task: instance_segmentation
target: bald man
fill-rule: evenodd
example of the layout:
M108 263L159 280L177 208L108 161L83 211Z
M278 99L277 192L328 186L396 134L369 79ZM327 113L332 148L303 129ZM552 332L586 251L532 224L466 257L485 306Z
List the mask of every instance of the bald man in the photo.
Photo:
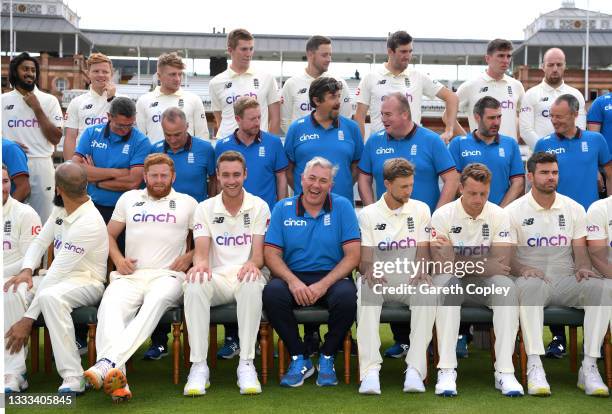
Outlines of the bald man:
M541 83L531 88L527 91L523 100L519 116L520 134L522 139L533 150L537 140L554 132L554 128L550 119L550 109L556 98L564 94L571 94L579 100L579 113L576 122L577 126L584 130L586 126L585 100L581 92L565 83L563 78L566 65L565 53L557 47L546 50L541 67L544 73L544 78Z

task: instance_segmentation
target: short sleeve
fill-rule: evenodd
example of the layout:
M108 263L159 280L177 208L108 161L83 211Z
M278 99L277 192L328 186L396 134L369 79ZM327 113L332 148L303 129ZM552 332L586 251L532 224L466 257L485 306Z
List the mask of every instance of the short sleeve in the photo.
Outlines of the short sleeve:
M273 141L274 165L274 172L276 173L287 169L288 165L288 160L286 155L283 149L280 139L274 139Z
M596 202L590 206L587 212L587 240L607 240L609 237L607 229L608 229L608 217L605 208L605 204L601 202Z
M270 212L267 203L262 200L258 198L257 200L258 208L257 214L254 219L253 226L253 234L258 235L265 235L270 218Z
M200 237L211 237L211 234L207 217L206 210L206 206L204 202L197 205L193 217L193 236L194 240Z
M357 217L354 209L348 200L343 198L334 199L335 204L340 204L341 208L341 242L343 245L347 243L360 240L360 232Z
M575 203L572 208L573 212L573 216L575 221L573 238L574 240L582 238L587 236L587 218L586 213L583 207L579 203Z
M604 166L611 161L611 157L609 147L604 137L600 133L596 133L596 139L598 143L598 162L600 166Z
M112 213L111 220L118 221L116 222L126 223L127 209L127 203L128 203L127 199L132 191L128 191L128 192L122 194L119 198ZM134 192L138 190L133 190Z
M205 148L207 163L206 170L206 174L209 178L210 177L214 176L216 173L216 160L215 151L212 146L212 145L207 142L205 142Z
M467 114L470 109L469 106L469 84L470 83L466 82L462 84L461 84L458 89L456 93L458 97L459 101L459 111Z
M440 83L430 78L428 75L421 73L422 82L423 88L423 94L433 99L444 86Z
M366 142L358 165L358 169L363 173L371 176L373 172L372 159L371 155L374 138L371 136Z
M55 126L59 128L63 128L63 119L64 119L58 99L54 96L51 96L51 98L49 101L49 119L53 124Z
M434 166L436 171L439 175L444 173L447 171L455 168L455 163L449 151L443 141L438 137L432 137L432 153L434 160Z
M2 159L3 163L7 166L8 174L11 179L17 176L22 175L29 175L29 172L27 162L27 157L24 151L16 144L12 145L3 145L2 150Z
M92 134L94 129L93 127L89 127L83 131L81 137L78 142L75 150L75 154L84 157L87 155L91 155L91 145L90 143Z
M460 155L461 150L460 147L460 137L458 137L450 141L448 147L448 151L453 159L455 163L457 171L460 172L462 171L463 167L462 163L462 159Z
M372 227L370 226L367 214L367 209L362 209L358 216L358 222L361 234L361 242L362 246L367 247L374 247L375 245L374 237L372 233L373 231Z
M604 119L604 113L602 109L602 105L603 101L602 97L598 97L593 103L590 108L587 115L587 123L595 123L599 124L603 123Z
M294 143L297 132L296 121L290 125L285 138L284 150L288 160L295 163L295 148Z
M265 244L276 248L283 249L285 245L284 241L283 226L283 209L284 203L289 202L285 199L277 202L273 209L271 216L269 225L265 237Z
M355 145L352 161L358 161L361 159L364 148L363 138L360 130L357 124L353 123L351 127L353 131L352 136L353 134Z
M524 176L525 172L518 144L515 140L511 140L512 150L512 156L510 170L510 178L518 176Z
M437 210L433 213L431 221L430 240L435 240L438 235L443 236L450 240L449 228L444 217L442 213L445 209L441 210Z
M369 86L369 80L372 75L366 75L360 82L356 91L356 98L357 102L365 105L370 106L371 92Z
M270 75L269 80L270 80L269 85L270 85L268 89L266 97L267 101L267 104L270 105L280 101L278 86L276 80L272 77Z
M65 128L79 129L79 114L78 116L79 100L77 99L72 99L69 104L67 110L66 115L66 119Z
M136 144L136 148L132 154L130 161L130 167L143 166L146 158L150 153L152 147L150 142L147 138L143 136Z

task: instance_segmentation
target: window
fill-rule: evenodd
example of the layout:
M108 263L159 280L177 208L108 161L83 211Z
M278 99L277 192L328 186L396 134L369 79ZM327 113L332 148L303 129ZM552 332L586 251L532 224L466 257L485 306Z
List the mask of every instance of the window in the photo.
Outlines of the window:
M68 88L68 80L64 78L56 78L54 82L55 90L62 92Z

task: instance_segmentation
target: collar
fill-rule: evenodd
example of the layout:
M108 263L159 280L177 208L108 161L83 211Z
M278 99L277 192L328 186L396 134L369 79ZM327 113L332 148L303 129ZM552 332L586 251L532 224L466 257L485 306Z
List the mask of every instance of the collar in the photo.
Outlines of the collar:
M471 134L477 142L480 142L486 145L490 145L488 144L486 144L486 142L477 136L476 132L477 130L475 129ZM493 143L498 144L500 143L500 137L498 132L494 138Z
M308 81L313 81L318 78L316 78L311 76L306 70L306 68L304 68L304 75L305 79L310 80ZM319 76L322 77L326 77L331 76L328 74L330 73L326 71Z
M187 137L188 137L185 144L182 149L185 151L190 151L192 147L193 139L192 141L192 136L188 133L187 132ZM164 139L163 144L164 153L168 153L168 152L172 151L166 140L165 141Z
M527 201L531 208L535 210L536 211L543 211L548 210L542 206L537 202L533 196L532 191L529 191L526 196L527 197ZM561 209L562 207L561 196L560 198L559 193L555 193L555 199L552 206L551 206L550 210L557 209Z
M554 134L559 140L563 140L578 139L582 138L582 130L577 125L576 129L577 127L576 135L573 137L567 137L563 135L555 133Z
M415 135L418 128L418 126L416 122L413 122L413 127L406 136L403 137L399 139L400 141L403 140L407 140L411 138ZM391 136L385 131L385 134L387 138L387 141L393 140L397 140L396 138Z
M240 128L236 128L233 134L235 140L237 145L247 146L238 138L237 133L239 129ZM261 131L260 129L257 135L254 140L255 141L253 142L258 144L262 142Z
M9 195L7 200L5 204L3 206L3 216L6 218L11 210L13 206L17 201Z
M397 212L395 210L391 210L388 205L385 198L386 191L376 203L375 203L380 210L388 217L394 216ZM411 207L413 203L411 198L408 202L404 203L400 210L400 215L406 215L410 213Z
M255 73L250 65L249 64L249 68L244 72L240 74L239 74L233 70L228 66L227 70L230 78L238 77L240 76L247 75L247 74L252 76L256 74Z
M170 193L164 197L157 199L154 198L149 195L147 188L145 188L141 190L140 189L141 193L140 194L141 198L151 201L157 202L158 201L163 201L175 199L177 194L175 190L172 187Z
M103 136L105 138L111 139L109 138L111 138L110 121L105 124L105 126ZM118 134L112 133L114 136L119 137L121 141L126 142L130 139L134 129L134 127L133 127L130 132L127 136L119 136Z
M219 213L229 217L232 215L228 211L223 203L222 197L223 191L214 197L214 206L213 210L215 214ZM249 210L253 208L254 204L253 196L243 188L243 193L244 195L243 202L239 210L238 215L245 211Z
M63 218L64 221L69 223L71 224L75 221L81 216L86 213L91 209L95 209L95 207L90 197L88 197L88 201L85 202L69 215Z
M560 85L556 88L553 87L546 83L545 79L542 79L541 85L543 90L547 92L561 91L566 88L563 79Z
M99 94L94 90L94 89L90 87L88 91L89 95L95 98L99 98L103 96Z
M487 82L506 82L507 80L507 76L505 73L502 78L503 79L498 80L493 78L488 74L486 70L485 70L482 75L482 78Z
M473 220L476 221L483 220L484 218L485 213L488 208L489 201L486 201L482 211L481 212L475 219L470 215L466 212L461 202L461 200L463 196L460 197L460 198L455 201L456 205L457 212L460 218L465 219Z
M394 74L388 69L387 64L388 62L381 64L381 67L380 74L384 76L401 77L408 77L409 75L409 67L408 67L403 71L396 75Z
M315 127L319 127L323 129L325 129L316 119L314 115L315 111L313 110L311 113L311 120L313 124ZM339 128L340 124L340 120L338 116L331 124L332 128Z
M179 96L179 97L183 96L183 92L182 88L179 87L179 89L173 93L171 94L165 94L161 92L161 88L162 87L158 86L153 90L153 95L157 97L162 96Z
M302 202L303 193L298 196L296 206L296 215L299 217L304 217L306 212L305 208ZM332 200L331 193L328 193L323 205L323 209L326 213L330 213L332 209Z

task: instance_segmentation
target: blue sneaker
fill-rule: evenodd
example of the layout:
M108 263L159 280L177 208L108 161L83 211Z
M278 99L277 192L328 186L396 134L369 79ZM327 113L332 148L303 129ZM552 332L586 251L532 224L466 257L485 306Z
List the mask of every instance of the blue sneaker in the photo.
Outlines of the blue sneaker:
M545 356L548 358L553 358L560 359L564 357L566 353L566 344L562 341L557 336L553 336L552 341L548 345L546 349Z
M86 355L88 351L87 340L83 338L76 337L75 339L76 341L78 351L80 356Z
M153 344L145 353L143 357L144 360L159 360L164 357L168 355L168 347L164 345L157 345Z
M306 379L313 375L314 371L314 367L310 359L304 359L303 355L299 355L297 356L292 356L292 360L287 372L280 381L280 385L286 387L298 387L303 385L305 379Z
M395 342L391 347L387 348L384 352L384 356L390 358L401 358L406 356L409 348L409 344L404 344L397 342Z
M456 346L456 354L457 358L468 358L469 353L468 351L468 347L467 336L465 335L459 335L458 338Z
M319 359L319 363L317 368L319 373L316 382L317 386L334 386L338 384L337 378L334 365L334 357L321 354Z
M218 350L217 354L217 358L227 359L231 359L236 356L239 355L240 351L239 340L231 337L226 337L225 339L224 346Z

